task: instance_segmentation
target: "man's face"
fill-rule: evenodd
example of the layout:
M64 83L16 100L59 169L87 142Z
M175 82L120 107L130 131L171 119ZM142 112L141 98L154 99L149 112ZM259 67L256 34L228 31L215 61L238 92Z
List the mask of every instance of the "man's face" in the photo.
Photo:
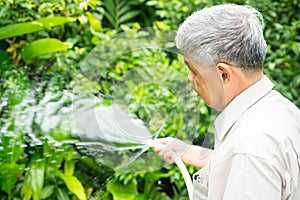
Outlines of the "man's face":
M193 84L194 88L194 89L197 93L205 102L208 106L213 108L217 110L223 110L225 106L225 93L222 82L218 73L215 67L207 69L203 66L202 67L197 65L197 63L193 62L189 57L185 56L185 62L189 68L190 70L189 74L188 75L188 80Z

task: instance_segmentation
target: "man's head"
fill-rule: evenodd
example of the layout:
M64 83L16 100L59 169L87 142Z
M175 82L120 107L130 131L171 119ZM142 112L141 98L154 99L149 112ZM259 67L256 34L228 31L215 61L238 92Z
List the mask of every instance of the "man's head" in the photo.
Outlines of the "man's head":
M258 80L262 77L262 66L264 61L266 50L266 43L263 36L262 26L263 20L261 14L254 8L230 4L214 6L210 8L206 8L194 13L183 22L178 31L176 37L176 44L179 50L183 53L186 62L191 70L189 77L189 81L193 83L195 89L208 105L217 109L221 110L234 98L241 92Z

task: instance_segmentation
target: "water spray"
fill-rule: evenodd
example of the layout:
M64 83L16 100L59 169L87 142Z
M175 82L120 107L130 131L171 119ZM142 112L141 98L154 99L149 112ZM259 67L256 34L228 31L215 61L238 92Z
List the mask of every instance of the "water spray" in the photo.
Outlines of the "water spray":
M183 71L160 62L160 58L156 57L158 52L172 53L177 56L178 51L170 46L174 40L175 32L171 31L162 32L151 28L137 30L134 35L130 34L120 34L103 41L92 50L81 64L80 68L83 76L104 86L102 89L106 91L105 87L109 85L109 97L104 96L96 97L94 101L90 101L89 97L93 97L94 93L87 97L87 101L80 101L75 103L75 119L77 132L82 142L80 144L95 157L98 162L117 170L143 171L147 170L151 171L163 166L165 162L155 153L147 150L151 147L164 147L154 140L165 125L172 125L173 129L171 137L176 137L177 130L185 134L185 139L192 141L197 129L192 122L196 123L200 120L194 118L200 116L198 96L186 79L186 75ZM183 177L191 200L193 187L191 178L182 160L173 158ZM140 57L131 67L122 61L130 59L131 52ZM112 70L115 66L121 66L122 74ZM81 81L77 90L85 90L79 94L86 94L85 87L81 87ZM110 85L112 79L114 84ZM105 79L109 80L108 85Z

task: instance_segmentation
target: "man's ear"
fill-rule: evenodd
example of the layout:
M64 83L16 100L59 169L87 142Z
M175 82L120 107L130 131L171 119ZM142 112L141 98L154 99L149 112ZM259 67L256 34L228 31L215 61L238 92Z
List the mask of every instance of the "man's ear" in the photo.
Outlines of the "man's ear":
M219 62L221 63L217 63L216 67L218 74L219 72L220 79L225 87L226 86L230 83L230 82L232 78L233 73L230 65L229 65L225 63Z

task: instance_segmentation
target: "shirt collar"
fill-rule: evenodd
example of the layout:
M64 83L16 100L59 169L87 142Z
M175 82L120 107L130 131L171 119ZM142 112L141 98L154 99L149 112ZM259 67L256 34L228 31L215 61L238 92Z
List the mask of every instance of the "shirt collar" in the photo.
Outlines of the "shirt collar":
M264 77L253 85L248 88L232 100L226 107L222 112L216 119L214 123L216 133L215 133L219 141L221 141L228 132L233 125L244 112L250 107L264 96L269 92L271 91L274 85L269 79L266 75Z

